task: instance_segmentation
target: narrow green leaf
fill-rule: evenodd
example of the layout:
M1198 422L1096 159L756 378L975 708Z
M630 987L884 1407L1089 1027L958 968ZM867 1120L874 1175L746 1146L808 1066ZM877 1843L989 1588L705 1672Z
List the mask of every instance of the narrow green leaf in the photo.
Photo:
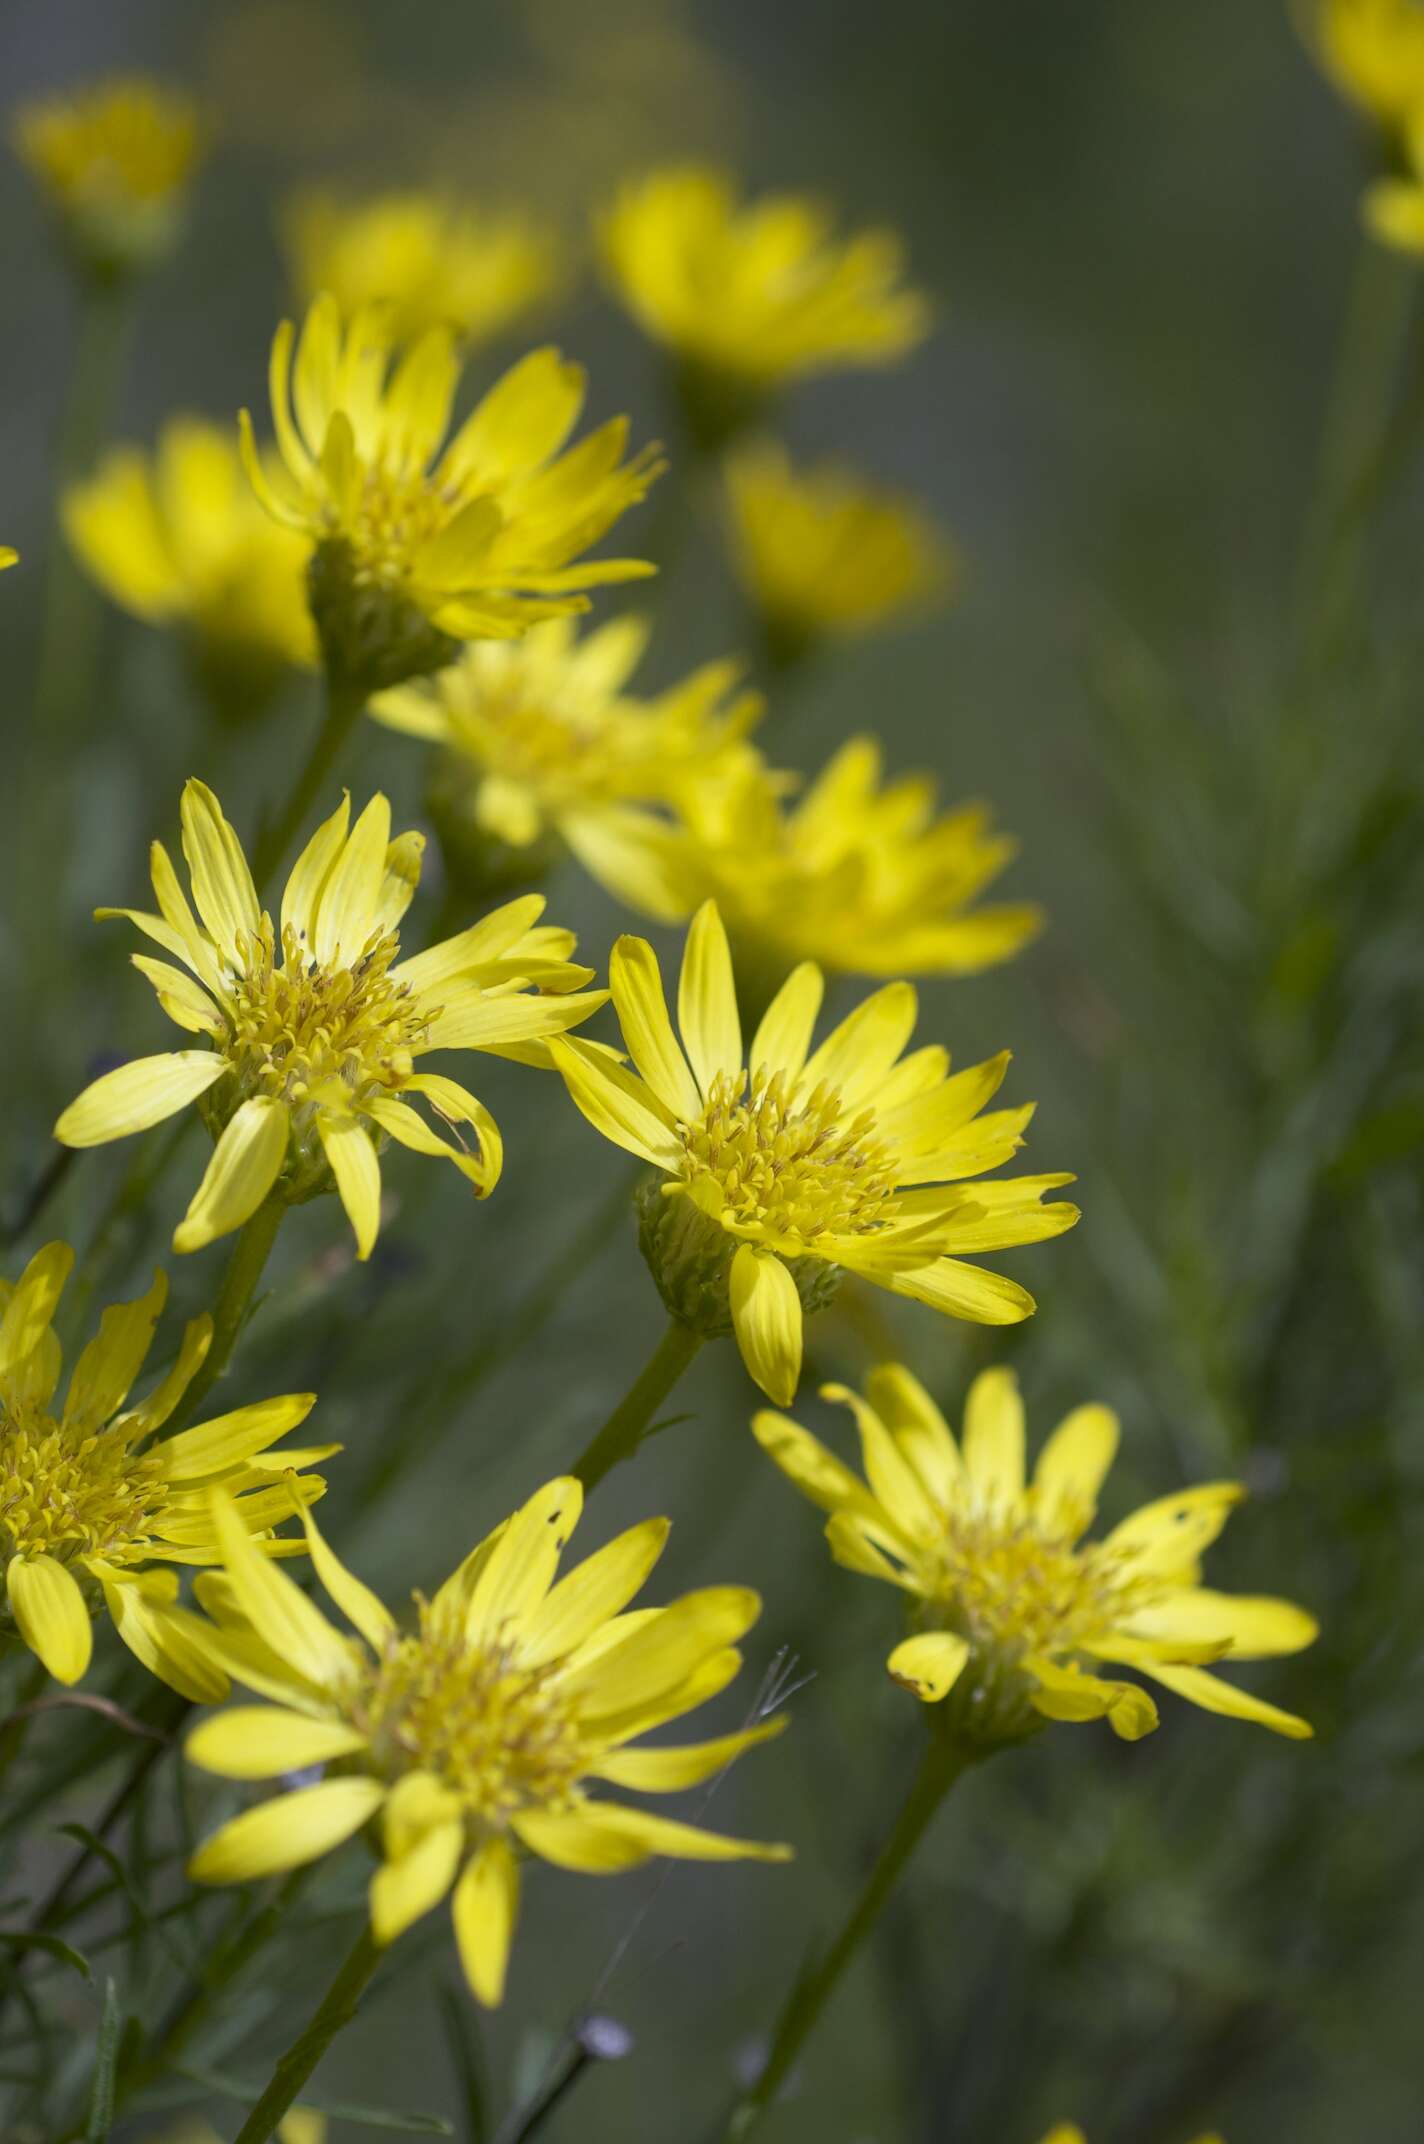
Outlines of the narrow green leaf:
M88 2122L85 2132L85 2144L106 2144L114 2120L117 2065L122 2026L122 2016L115 1981L110 1977L105 1983L104 2002L99 2026L94 2079Z
M0 1944L15 1951L22 1951L33 1948L38 1949L68 1965L86 1981L92 1984L94 1975L88 1961L81 1953L59 1937L39 1931L0 1931Z

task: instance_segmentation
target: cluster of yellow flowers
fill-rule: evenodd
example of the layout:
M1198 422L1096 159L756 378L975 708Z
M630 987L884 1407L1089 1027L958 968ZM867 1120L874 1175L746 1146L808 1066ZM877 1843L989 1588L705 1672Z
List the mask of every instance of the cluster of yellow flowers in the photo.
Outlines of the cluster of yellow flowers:
M1374 178L1364 191L1363 212L1368 229L1384 244L1416 257L1424 256L1424 4L1419 0L1303 0L1300 10L1304 31L1325 73L1345 98L1361 112L1379 136L1378 160L1386 174Z
M196 1107L212 1148L172 1239L179 1255L238 1236L215 1312L190 1322L156 1388L129 1404L165 1304L165 1281L106 1312L57 1403L62 1358L52 1324L73 1253L51 1242L0 1295L0 1537L10 1634L66 1685L85 1675L100 1610L144 1666L194 1704L220 1702L236 1682L263 1702L214 1712L187 1739L193 1764L234 1781L284 1784L222 1825L192 1857L198 1883L246 1881L302 1866L364 1832L378 1846L369 1922L378 1949L449 1897L464 1974L480 2002L502 1999L524 1857L600 1874L661 1854L780 1861L790 1849L733 1839L607 1797L690 1788L782 1729L782 1714L685 1746L641 1739L709 1702L735 1677L759 1598L737 1585L634 1608L667 1539L666 1520L644 1520L560 1576L586 1490L636 1447L672 1377L700 1343L728 1335L777 1409L796 1399L806 1319L824 1315L843 1281L993 1328L1028 1318L1034 1298L980 1258L1057 1237L1078 1220L1065 1173L1000 1174L1023 1145L1033 1105L996 1103L1009 1052L955 1070L939 1041L917 1045L915 974L967 974L1013 956L1041 925L1032 904L977 905L1014 850L978 805L940 816L927 781L886 779L875 739L851 739L802 794L751 742L762 707L735 660L712 661L650 697L630 690L650 629L633 615L578 631L592 589L650 574L647 561L588 555L664 469L616 417L569 445L586 399L582 369L542 347L509 368L450 434L463 355L547 298L562 272L554 240L531 224L403 196L354 206L306 198L288 222L307 315L272 342L270 449L254 431L175 417L153 457L117 448L62 501L68 538L97 583L137 617L179 628L217 706L243 713L288 665L323 670L332 699L439 749L429 796L455 906L541 875L559 845L636 911L688 925L672 1016L656 950L640 936L618 938L604 987L527 889L417 952L402 945L425 836L394 831L386 796L327 809L268 906L276 849L247 851L209 786L189 780L178 812L189 891L161 841L151 845L154 910L118 909L154 948L132 956L188 1045L106 1070L59 1115L55 1137L72 1149L109 1143ZM335 1191L364 1260L382 1225L382 1153L391 1145L451 1162L481 1199L501 1180L501 1132L476 1094L418 1059L474 1050L552 1071L589 1125L647 1167L636 1201L641 1248L671 1321L669 1350L573 1472L544 1484L399 1617L336 1557L310 1513L336 1446L283 1446L315 1401L299 1393L190 1422L235 1345L266 1255L291 1207ZM1291 1603L1205 1589L1199 1562L1244 1491L1232 1481L1171 1493L1085 1543L1119 1432L1107 1408L1085 1404L1057 1427L1026 1481L1023 1413L1011 1373L990 1368L969 1389L960 1439L908 1367L886 1362L859 1393L825 1387L856 1419L864 1479L782 1412L755 1415L756 1442L821 1510L835 1560L898 1587L908 1615L888 1668L962 1748L982 1752L1051 1721L1101 1720L1130 1740L1158 1724L1153 1700L1122 1666L1197 1704L1298 1738L1308 1725L1210 1670L1307 1646L1316 1626ZM949 548L917 511L836 470L797 476L780 447L745 430L797 376L904 357L929 321L885 232L839 240L815 203L781 198L740 206L722 177L674 170L627 187L599 223L605 268L632 316L671 353L697 439L730 450L724 475L736 564L782 662L927 601L952 578ZM202 130L178 101L129 83L24 117L17 138L87 262L132 269L173 227ZM816 1041L828 968L881 983ZM328 794L337 733L324 729L295 818ZM1362 80L1362 5L1330 16ZM341 1624L278 1566L304 1557ZM618 1040L574 1034L611 999Z

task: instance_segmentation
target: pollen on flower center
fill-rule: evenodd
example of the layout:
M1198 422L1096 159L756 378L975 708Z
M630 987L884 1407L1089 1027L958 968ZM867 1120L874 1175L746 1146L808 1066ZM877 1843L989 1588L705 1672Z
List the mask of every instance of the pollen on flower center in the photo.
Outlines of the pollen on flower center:
M824 1081L804 1094L781 1073L758 1067L748 1086L746 1073L717 1075L701 1118L681 1128L691 1177L712 1177L722 1194L725 1220L808 1242L825 1235L870 1232L880 1225L895 1187L893 1156L875 1133L875 1112L868 1107L851 1117L839 1090Z
M392 587L409 577L414 553L443 529L459 502L458 495L434 485L424 473L376 466L366 471L350 530L354 551L353 572L356 583Z
M395 1641L352 1708L353 1723L369 1736L377 1767L394 1778L414 1769L428 1772L459 1796L471 1817L501 1826L521 1809L566 1804L587 1759L575 1718L549 1685L549 1670L522 1667L513 1648L494 1642L473 1647L436 1629L426 1603L420 1602L419 1632Z
M153 1519L168 1494L159 1459L132 1456L120 1435L67 1428L41 1411L0 1412L0 1531L8 1555L48 1555L64 1562L77 1555L124 1559L132 1550L145 1547Z
M318 962L290 923L284 928L279 964L270 919L264 916L258 939L246 949L246 968L231 980L230 1038L223 1044L246 1094L264 1094L296 1106L333 1096L334 1087L345 1087L352 1097L399 1086L413 1070L413 1054L428 1029L430 1014L417 1014L410 988L392 980L388 971L400 948L396 933L374 934L351 965Z
M1096 1544L1079 1550L1039 1529L1030 1519L972 1510L945 1513L943 1537L928 1554L927 1597L949 1604L952 1623L972 1642L1016 1655L1069 1650L1077 1641L1112 1626L1151 1583L1126 1579L1118 1556Z

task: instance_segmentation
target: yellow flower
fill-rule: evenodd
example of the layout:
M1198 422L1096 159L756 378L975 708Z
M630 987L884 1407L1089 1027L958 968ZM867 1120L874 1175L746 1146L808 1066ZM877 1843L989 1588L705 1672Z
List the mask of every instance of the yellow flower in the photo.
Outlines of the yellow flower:
M998 1167L1019 1148L1033 1105L979 1115L1003 1079L1008 1053L947 1078L948 1052L933 1045L902 1058L916 1020L916 993L908 982L892 982L864 1002L809 1055L823 988L821 971L808 962L788 977L745 1050L727 941L717 906L708 901L689 927L678 993L682 1047L671 1028L655 954L644 940L624 936L613 949L609 981L633 1071L591 1044L556 1038L549 1047L575 1102L596 1129L661 1172L640 1200L643 1250L671 1313L706 1338L733 1330L750 1375L779 1404L792 1399L801 1367L803 1310L823 1307L843 1269L945 1313L989 1324L1018 1323L1036 1307L1022 1287L955 1254L1006 1248L1058 1235L1079 1217L1070 1203L1039 1204L1041 1193L1072 1181L1062 1174L966 1186L965 1180Z
M142 265L169 249L175 236L186 190L202 144L197 109L188 98L142 76L107 80L75 95L47 99L20 108L12 133L16 151L45 191L69 240L87 263L106 273Z
M272 345L269 387L281 466L269 472L258 456L249 415L241 413L243 447L254 489L273 517L317 542L313 605L323 643L375 689L454 658L447 641L406 662L403 643L410 635L513 638L541 619L587 609L585 588L647 575L653 567L632 559L573 562L646 492L662 467L651 447L623 463L628 420L612 419L567 453L561 451L583 407L585 374L550 347L529 354L489 391L442 450L461 366L449 331L431 329L394 367L391 330L378 310L360 310L344 328L336 300L323 295L309 309L293 363L291 323L282 323Z
M151 624L178 626L189 637L199 674L218 693L259 696L287 664L314 665L316 644L307 602L305 572L311 544L275 524L256 501L241 465L235 433L199 418L179 416L166 423L153 457L129 446L111 450L92 477L69 488L62 501L63 524L72 547L91 576L120 607Z
M709 1860L784 1859L789 1849L728 1838L590 1794L594 1782L659 1793L697 1785L783 1726L781 1717L697 1745L635 1749L635 1739L707 1702L731 1681L741 1662L735 1645L759 1615L758 1596L739 1586L700 1589L661 1609L625 1611L660 1555L669 1527L658 1518L633 1527L554 1584L583 1496L576 1479L551 1481L472 1552L429 1601L415 1594L413 1626L403 1630L376 1597L341 1564L304 1513L316 1575L359 1637L339 1633L308 1597L256 1552L224 1497L214 1498L214 1517L224 1543L226 1577L201 1593L217 1624L179 1616L195 1647L272 1704L215 1714L189 1736L189 1759L222 1777L264 1781L314 1765L332 1765L333 1775L242 1812L200 1846L189 1873L207 1884L258 1879L311 1862L378 1817L383 1861L370 1886L372 1933L384 1946L450 1894L461 1961L474 1995L488 2006L501 2001L518 1903L520 1849L570 1871L611 1874L662 1854Z
M1326 74L1345 97L1388 127L1402 126L1424 100L1424 7L1419 0L1295 0L1303 34Z
M0 546L0 572L18 563L19 555L17 551L7 546Z
M1382 242L1398 250L1424 256L1424 112L1416 112L1404 132L1408 168L1407 175L1378 180L1367 189L1362 209L1367 227Z
M825 968L868 975L969 974L1010 958L1041 929L1042 911L1028 903L974 906L979 895L1016 854L1016 842L992 831L987 809L975 803L937 817L933 782L914 775L881 786L882 752L873 737L848 740L801 798L787 805L778 778L752 760L730 778L688 791L683 803L688 838L683 880L716 899L738 952L762 970L783 973L797 960L812 958Z
M164 846L154 842L150 861L159 914L105 908L99 916L125 916L183 966L134 954L170 1020L206 1040L206 1046L137 1060L96 1079L59 1118L54 1135L69 1146L88 1147L146 1129L199 1099L217 1145L174 1241L177 1251L193 1251L244 1224L279 1183L290 1200L336 1185L364 1260L377 1238L381 1188L378 1148L386 1139L453 1162L483 1197L499 1179L502 1150L498 1129L483 1104L447 1076L414 1070L415 1059L435 1050L476 1049L546 1064L544 1037L579 1023L608 995L578 991L592 971L571 965L572 933L534 927L545 902L532 894L492 912L462 934L402 961L398 925L418 885L423 840L413 832L391 839L389 803L378 793L349 831L349 798L314 834L288 879L277 924L261 910L242 848L211 790L191 780L183 792L181 818L196 920ZM408 1103L422 1096L445 1127L469 1127L474 1143L448 1144Z
M653 699L634 699L625 690L648 642L648 621L630 616L605 624L579 641L572 620L552 620L516 643L471 643L459 661L427 682L395 689L372 702L371 713L389 726L445 746L447 762L433 801L448 849L490 838L521 851L552 836L565 843L596 879L632 906L668 921L690 912L676 861L682 849L669 822L635 806L673 803L683 792L756 759L743 740L761 711L758 695L736 691L740 667L732 661L710 662Z
M561 250L553 231L522 211L479 213L436 195L407 191L349 203L323 193L304 193L290 204L284 223L294 279L305 302L329 290L345 315L381 302L389 306L398 338L412 340L432 328L448 328L468 346L493 339L549 297L563 276Z
M863 481L852 472L830 463L795 472L784 449L772 440L756 440L728 456L725 473L733 557L739 578L788 655L823 636L864 633L926 607L947 592L954 575L954 554L934 526L911 501Z
M0 1554L4 1558L9 1625L55 1678L70 1685L85 1675L92 1653L91 1613L106 1606L120 1637L151 1672L197 1702L225 1694L225 1677L167 1632L164 1610L177 1593L177 1567L219 1561L208 1498L215 1483L226 1489L233 1523L258 1558L298 1552L300 1544L272 1539L271 1529L325 1487L320 1477L295 1473L339 1448L272 1450L279 1439L306 1420L315 1396L295 1393L242 1407L163 1440L157 1434L175 1412L210 1348L212 1325L206 1314L189 1323L172 1367L143 1401L124 1406L149 1352L168 1288L161 1270L144 1297L108 1308L72 1371L62 1406L55 1407L63 1356L51 1323L74 1259L69 1245L54 1241L33 1257L16 1285L0 1281Z
M970 1386L960 1443L921 1384L901 1365L886 1365L871 1375L864 1399L842 1386L826 1386L822 1396L850 1407L859 1431L865 1482L806 1430L782 1415L763 1411L752 1424L759 1443L800 1490L830 1516L826 1536L836 1561L903 1589L914 1630L888 1657L891 1675L927 1703L939 1702L959 1685L967 1730L994 1740L1023 1731L1036 1715L1071 1722L1106 1717L1119 1736L1133 1741L1158 1725L1154 1701L1138 1685L1098 1675L1102 1663L1126 1664L1206 1710L1256 1722L1292 1738L1309 1737L1311 1726L1208 1672L1207 1663L1293 1654L1315 1640L1317 1624L1286 1600L1215 1593L1199 1585L1199 1560L1246 1491L1237 1483L1217 1482L1176 1493L1140 1508L1099 1542L1083 1542L1118 1444L1118 1419L1102 1405L1079 1406L1055 1428L1026 1486L1024 1413L1013 1373L993 1368Z
M828 211L812 198L774 194L743 206L727 176L691 166L661 170L625 187L602 218L600 235L607 270L622 300L646 333L712 374L727 376L760 392L793 378L850 366L891 364L916 346L928 331L929 309L923 296L902 286L903 248L895 233L873 229L837 241Z

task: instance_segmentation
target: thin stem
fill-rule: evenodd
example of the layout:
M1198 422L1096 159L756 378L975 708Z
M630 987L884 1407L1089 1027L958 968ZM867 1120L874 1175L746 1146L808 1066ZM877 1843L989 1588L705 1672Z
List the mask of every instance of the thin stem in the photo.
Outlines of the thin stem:
M656 1412L701 1349L702 1337L677 1320L671 1318L652 1357L571 1470L587 1491L593 1488L612 1468L632 1457L647 1435Z
M912 1855L949 1790L981 1752L934 1730L898 1819L845 1923L821 1962L795 1985L781 2017L768 2059L754 2086L738 2101L723 2135L723 2144L742 2144L771 2104L857 1951L876 1923Z
M325 676L325 708L323 718L301 771L277 818L264 827L257 841L254 859L254 878L260 895L283 861L297 833L331 773L364 709L366 696L363 687L328 667Z
M285 1201L274 1191L238 1233L214 1309L212 1341L203 1364L189 1386L168 1434L192 1421L211 1388L226 1370L277 1236L285 1210Z
M363 1923L360 1935L331 1984L315 2016L278 2061L271 2080L234 2140L234 2144L266 2144L334 2039L355 2015L361 1998L382 1956L367 1925Z

